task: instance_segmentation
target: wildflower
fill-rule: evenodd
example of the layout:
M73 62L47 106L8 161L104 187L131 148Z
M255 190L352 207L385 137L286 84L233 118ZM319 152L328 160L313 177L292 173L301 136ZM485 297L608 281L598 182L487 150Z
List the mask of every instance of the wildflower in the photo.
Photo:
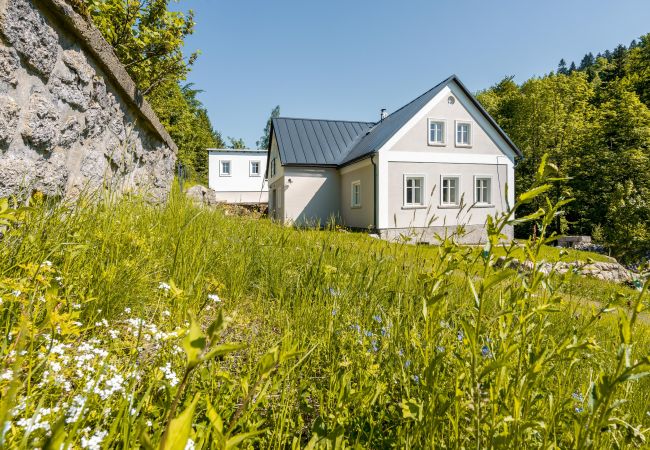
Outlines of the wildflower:
M332 316L336 316L336 315L338 311L336 308L332 310L331 314Z
M411 360L407 360L404 364L405 368L409 368L411 365Z
M579 407L575 407L575 412L579 414L583 412L584 410L583 408Z
M166 317L170 317L171 315L171 314L168 310L164 310L162 313L163 316Z
M371 331L367 330L365 331L364 332L365 336L368 337L372 337L373 335L373 333Z
M208 294L208 299L216 303L221 303L221 300L217 294Z
M69 424L77 422L81 415L83 411L87 398L78 395L73 398L71 406L66 416L65 422Z
M160 368L164 375L167 380L172 387L176 386L179 382L179 380L175 372L172 370L170 361L165 366L161 367Z
M12 380L13 376L13 372L11 369L7 369L6 371L1 374L0 375L0 380L8 380L6 381Z
M459 330L457 334L457 337L458 341L462 343L464 338L464 334L463 330Z
M382 323L382 319L380 315L374 315L373 317L373 321L374 320L378 323Z
M77 303L75 303L72 305L73 309L78 310L81 308L81 304Z
M195 442L190 438L189 437L184 448L184 450L194 450L195 446Z
M328 290L331 296L338 297L340 294L340 292L334 288L332 287L331 286Z
M160 282L158 288L158 289L163 290L166 292L168 292L171 288L172 287L168 284L164 282Z
M101 450L101 443L108 433L105 431L99 431L89 438L83 437L82 436L81 443L82 448L93 450Z
M438 352L443 352L445 351L445 347L443 346L437 346L436 349Z
M119 331L114 329L112 329L108 331L109 334L112 339L116 339L119 335Z
M361 330L360 326L358 324L354 324L350 326L350 328L356 330L358 332L362 331Z
M488 358L488 357L492 357L492 353L487 345L484 345L481 349L482 356Z
M47 267L51 267L52 266L52 262L48 260L47 260L43 262L42 265Z
M413 381L417 384L419 384L420 380L419 376L417 375L413 375L412 377Z
M382 327L381 330L381 335L383 336L387 336L388 334L388 330L384 327Z
M402 354L404 354L402 349L399 349L398 352L398 356L400 356L400 357L404 355Z
M372 340L371 344L372 346L373 351L376 352L378 351L378 345L376 340Z
M574 392L572 395L572 396L575 400L579 402L583 402L584 400L584 399L583 395L579 392Z
M148 427L152 427L153 425L153 424L151 420L147 420L146 424Z
M124 310L124 311L126 314L130 314L131 312L131 308L127 307Z
M19 290L14 290L13 292L12 290L12 294L14 297L18 297L23 293Z

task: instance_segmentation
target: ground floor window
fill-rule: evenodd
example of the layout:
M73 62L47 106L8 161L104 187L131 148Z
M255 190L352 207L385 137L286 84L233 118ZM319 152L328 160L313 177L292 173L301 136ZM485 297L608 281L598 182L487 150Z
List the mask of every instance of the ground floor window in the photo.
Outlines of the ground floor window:
M361 207L361 182L359 181L354 181L351 185L351 207L353 208L357 208Z
M423 200L424 180L424 176L404 176L404 206L423 206L424 202Z
M223 176L230 176L231 174L231 162L222 160L220 166L220 175Z
M250 170L249 175L252 176L260 176L260 162L258 161L251 161L250 164Z
M459 177L455 176L442 176L442 183L441 196L442 194L441 204L445 206L454 206L459 204L459 188L460 182Z
M475 203L480 204L491 204L491 181L492 181L490 177L475 177Z

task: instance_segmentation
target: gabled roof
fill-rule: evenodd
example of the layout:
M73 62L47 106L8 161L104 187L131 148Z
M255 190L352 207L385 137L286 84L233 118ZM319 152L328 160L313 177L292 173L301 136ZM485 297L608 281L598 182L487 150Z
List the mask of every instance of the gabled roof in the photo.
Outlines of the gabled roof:
M403 127L443 89L452 81L456 82L474 105L518 156L522 156L521 152L459 79L456 75L452 75L431 89L377 123L280 118L273 119L272 130L277 138L282 164L344 166L364 158L376 152Z
M372 127L375 123L308 119L280 118L273 118L272 123L272 128L275 133L282 163L292 165L322 165L337 166L350 151L356 142Z

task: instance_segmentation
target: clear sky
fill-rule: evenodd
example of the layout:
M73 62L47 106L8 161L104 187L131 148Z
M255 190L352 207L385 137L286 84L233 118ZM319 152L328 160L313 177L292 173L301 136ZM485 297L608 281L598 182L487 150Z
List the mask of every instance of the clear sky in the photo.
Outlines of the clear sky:
M249 148L256 145L272 108L280 104L282 116L377 121L381 107L393 111L455 72L472 92L489 87L507 75L514 75L517 82L554 70L561 58L578 63L584 54L591 51L595 54L650 32L650 0L381 0L181 0L176 7L195 10L196 30L186 43L187 52L200 49L202 53L187 80L205 91L199 97L207 108L213 124L224 136L242 137Z

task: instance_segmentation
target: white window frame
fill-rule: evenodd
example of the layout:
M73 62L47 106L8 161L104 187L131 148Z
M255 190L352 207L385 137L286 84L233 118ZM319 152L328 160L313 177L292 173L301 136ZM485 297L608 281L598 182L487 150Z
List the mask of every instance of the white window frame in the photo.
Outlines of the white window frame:
M351 182L351 192L350 207L354 209L359 208L361 208L362 204L361 193L361 182L360 180L356 180ZM357 198L355 202L355 187L358 187L358 200Z
M220 160L219 163L219 175L222 177L228 177L232 176L232 169L233 169L231 160ZM228 164L229 171L228 172L224 172L223 167L224 163Z
M425 202L426 184L426 174L403 174L403 209L410 209L425 208L426 206ZM422 179L421 194L421 203L407 203L407 179L413 179L418 178Z
M429 146L442 146L446 145L447 125L446 121L441 119L429 118L427 122L427 141ZM442 124L442 141L431 141L431 123L438 123Z
M461 188L462 184L462 179L460 174L442 174L440 177L440 207L445 208L458 208L460 205L460 200L462 196ZM456 186L457 194L456 192L457 201L453 203L451 202L444 202L444 179L457 179L457 188Z
M275 176L276 172L276 159L274 156L271 160L270 171L270 176L271 178Z
M473 122L464 120L456 120L454 128L454 139L456 147L463 147L468 148L472 147L473 143ZM458 137L458 129L459 125L469 125L468 139L468 143L463 143L459 142Z
M261 161L257 160L253 160L255 161L249 161L249 176L252 177L260 177L261 175ZM258 167L258 169L257 173L254 173L253 170L253 164L256 163L257 163Z
M480 207L484 207L493 206L493 175L484 175L480 174L478 175L474 175L473 180L473 191L474 205ZM489 200L488 202L479 202L477 194L477 181L484 179L489 180L488 190Z

